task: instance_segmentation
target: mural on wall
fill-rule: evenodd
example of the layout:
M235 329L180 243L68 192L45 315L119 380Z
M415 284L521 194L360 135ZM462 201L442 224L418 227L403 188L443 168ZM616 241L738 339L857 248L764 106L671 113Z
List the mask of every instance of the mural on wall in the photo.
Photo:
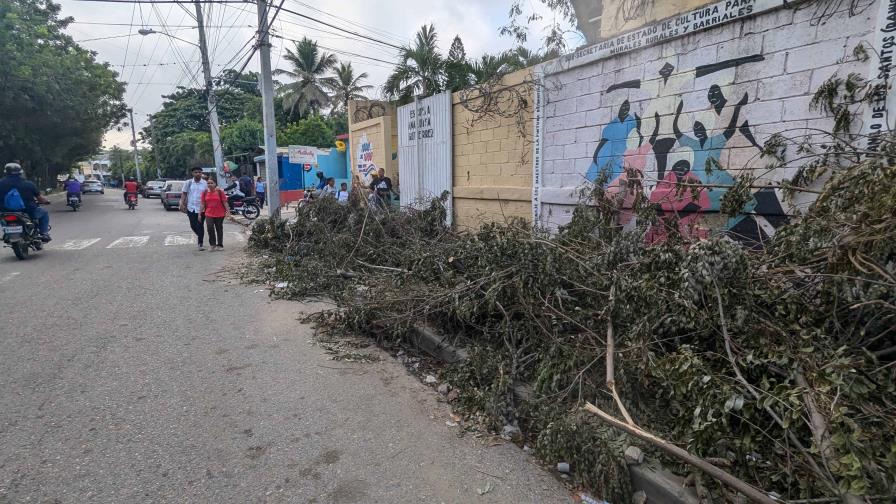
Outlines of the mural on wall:
M365 133L360 137L356 164L358 175L366 187L370 184L374 175L378 169L377 165L373 162L374 152L373 145Z
M634 111L628 98L621 103L613 116L599 131L591 165L585 175L590 182L604 184L607 194L620 199L620 225L633 223L632 207L639 192L655 206L665 222L648 231L647 241L652 242L666 239L672 221L685 238L706 238L710 227L704 223L705 214L720 212L723 194L736 180L724 167L723 154L736 136L741 137L740 145L756 150L757 157L761 149L743 109L750 101L749 93L743 93L734 104L721 88L729 82L713 83L706 93L706 111L700 118L716 121L711 125L683 113L685 105L678 90L690 81L742 65L763 60L762 55L753 55L702 66L676 75L673 83L669 82L676 69L668 61L660 68L655 79L661 88L658 97L643 102L641 111ZM774 190L763 189L756 192L743 208L741 215L728 220L725 229L747 240L761 242L787 219ZM631 80L608 86L605 95L626 90L641 90L642 80Z

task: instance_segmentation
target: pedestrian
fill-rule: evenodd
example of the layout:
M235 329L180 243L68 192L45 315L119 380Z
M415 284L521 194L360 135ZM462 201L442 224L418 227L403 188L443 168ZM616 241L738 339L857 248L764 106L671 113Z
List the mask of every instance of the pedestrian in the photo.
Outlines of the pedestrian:
M331 177L326 179L326 185L322 188L321 193L321 197L335 197L337 192L335 188L335 178Z
M223 190L220 189L214 179L209 179L207 183L207 189L202 193L201 200L201 211L205 218L209 239L210 251L223 250L223 222L229 211L227 205L227 198Z
M377 175L373 179L369 187L374 191L379 201L379 206L387 208L391 206L391 199L393 191L393 187L391 179L385 175L385 169L380 168Z
M339 190L336 195L337 200L340 204L345 205L348 203L349 194L346 182L342 182Z
M263 177L259 176L256 181L256 193L257 201L259 208L263 208L265 203L266 184Z
M202 211L202 194L208 189L208 182L202 179L202 170L199 166L191 168L192 178L183 186L180 202L180 211L188 214L192 231L197 235L198 241L198 251L204 251L205 221L205 217Z

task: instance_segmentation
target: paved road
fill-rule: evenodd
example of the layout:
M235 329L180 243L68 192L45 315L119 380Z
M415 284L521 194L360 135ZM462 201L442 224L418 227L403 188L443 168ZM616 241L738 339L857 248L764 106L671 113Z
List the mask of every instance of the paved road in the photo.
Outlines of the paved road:
M103 196L86 196L81 212L73 213L58 203L51 207L54 240L48 249L20 263L9 249L0 249L0 503L280 503L366 503L569 502L563 487L512 444L490 447L470 436L459 438L445 425L449 411L430 391L390 358L374 365L333 362L311 342L310 330L295 319L314 306L270 301L266 293L227 280L244 256L238 227L228 226L224 252L198 252L192 244L185 215L163 211L157 200L142 201L138 211L126 211L117 190Z

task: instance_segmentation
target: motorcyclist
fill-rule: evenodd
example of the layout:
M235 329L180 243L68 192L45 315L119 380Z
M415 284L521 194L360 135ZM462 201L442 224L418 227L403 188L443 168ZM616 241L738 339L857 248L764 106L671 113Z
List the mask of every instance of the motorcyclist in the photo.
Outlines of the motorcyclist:
M64 182L64 187L67 193L66 200L67 200L72 196L76 196L80 204L82 201L82 192L81 185L80 181L73 176L71 176Z
M137 196L139 189L138 185L134 178L129 178L127 182L124 183L124 191L125 189L124 197L124 201L127 205L129 195L133 194Z
M49 213L38 205L41 204L49 204L48 200L42 195L33 183L24 179L21 165L17 163L7 163L4 169L6 176L0 180L0 211L18 211L13 209L7 209L2 207L7 195L13 188L18 191L25 205L24 211L32 220L37 221L41 240L45 242L52 241L49 234L50 224Z
M229 180L230 184L223 188L227 196L229 209L234 207L233 203L239 201L245 200L245 194L240 190L239 183L238 179L233 175L231 175Z

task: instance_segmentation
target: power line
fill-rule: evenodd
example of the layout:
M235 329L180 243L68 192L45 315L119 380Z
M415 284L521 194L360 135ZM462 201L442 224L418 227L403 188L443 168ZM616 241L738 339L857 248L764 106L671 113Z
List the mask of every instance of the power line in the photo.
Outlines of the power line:
M357 57L370 60L387 64L393 66L397 63L376 58L355 53L338 49L328 47L318 44L319 48L333 52L350 56ZM295 39L276 34L271 34L270 36L297 43L301 41Z
M313 6L298 0L293 0L297 3L309 9L316 11L333 18L351 24L360 28L368 29L369 30L402 43L408 43L410 40L400 35L368 25L356 22L350 19L336 15Z
M301 18L307 19L342 32L350 34L359 37L384 45L400 50L403 49L401 46L371 37L349 30L337 26L307 15L286 8L282 8L283 11Z

